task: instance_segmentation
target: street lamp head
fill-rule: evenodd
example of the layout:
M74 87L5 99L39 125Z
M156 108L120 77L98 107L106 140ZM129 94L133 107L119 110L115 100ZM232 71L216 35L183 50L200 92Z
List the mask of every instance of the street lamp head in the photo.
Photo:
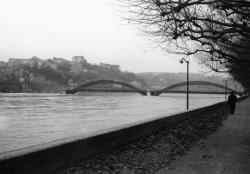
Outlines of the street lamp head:
M189 61L184 58L183 58L179 61L181 64L184 63L184 60L186 64L187 63L188 65Z

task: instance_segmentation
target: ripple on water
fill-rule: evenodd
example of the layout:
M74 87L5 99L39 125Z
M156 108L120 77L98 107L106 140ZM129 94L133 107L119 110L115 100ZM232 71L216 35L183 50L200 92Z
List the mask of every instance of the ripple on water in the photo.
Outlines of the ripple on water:
M53 141L64 138L81 135L86 135L109 128L150 118L177 112L185 111L186 97L185 95L176 95L172 94L159 96L160 97L150 96L143 96L136 94L104 94L100 93L96 94L81 94L73 95L51 94L2 94L0 96L0 153L25 147ZM214 103L224 100L224 95L219 96L199 95L190 95L190 100L191 108L208 105Z

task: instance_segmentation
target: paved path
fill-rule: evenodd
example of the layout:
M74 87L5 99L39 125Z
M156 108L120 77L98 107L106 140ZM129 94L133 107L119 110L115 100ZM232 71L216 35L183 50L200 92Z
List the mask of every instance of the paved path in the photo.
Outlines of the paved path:
M237 104L236 111L234 115L230 115L227 120L225 120L222 127L214 134L209 138L205 140L202 140L191 148L189 152L184 155L179 157L170 167L162 169L155 174L250 174L250 98L249 98Z

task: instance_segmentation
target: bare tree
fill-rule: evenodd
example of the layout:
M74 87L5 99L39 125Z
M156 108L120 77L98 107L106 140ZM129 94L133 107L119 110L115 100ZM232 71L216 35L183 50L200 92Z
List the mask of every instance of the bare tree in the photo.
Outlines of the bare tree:
M235 79L239 81L245 88L250 89L250 79L249 81L250 74L249 63L237 63L233 62L228 65L228 68ZM241 40L241 45L244 45L244 47L239 48L236 50L235 48L235 52L233 54L238 57L240 57L241 60L244 60L244 62L250 62L250 40L248 39L245 39Z
M142 29L145 33L156 37L158 41L162 44L167 51L179 54L194 55L201 62L217 72L223 72L232 70L231 66L234 64L250 64L249 59L242 59L240 56L240 50L246 48L246 46L242 41L250 38L250 0L120 0L123 5L129 10L129 16L125 16L126 19L137 24L140 24Z

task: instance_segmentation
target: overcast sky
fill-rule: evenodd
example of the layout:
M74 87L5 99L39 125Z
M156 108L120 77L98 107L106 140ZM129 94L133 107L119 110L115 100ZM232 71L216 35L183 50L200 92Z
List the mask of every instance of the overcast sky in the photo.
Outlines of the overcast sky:
M83 55L91 63L99 63L101 62L120 65L122 70L126 70L134 72L186 72L186 66L179 63L180 56L172 55L163 52L158 48L156 44L151 41L140 33L136 26L130 24L126 24L120 17L116 8L110 2L113 0L0 0L0 61L6 61L10 58L30 58L37 55L39 58L46 59L53 57L61 57L70 60L72 56L79 55ZM200 72L201 70L193 60L190 65L191 72Z

